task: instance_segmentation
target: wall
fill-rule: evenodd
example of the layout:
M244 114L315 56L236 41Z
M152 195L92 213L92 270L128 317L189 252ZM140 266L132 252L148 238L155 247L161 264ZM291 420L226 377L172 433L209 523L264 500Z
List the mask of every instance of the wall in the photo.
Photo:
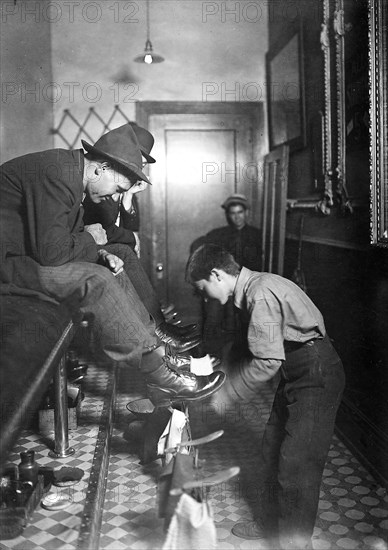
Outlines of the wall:
M51 133L53 122L53 104L51 100L51 83L53 79L51 64L51 31L49 21L42 16L47 4L44 0L33 2L17 2L4 0L1 4L1 52L0 56L1 66L2 94L0 106L0 118L1 162L26 153L53 147L53 137Z
M287 216L285 264L285 276L291 278L297 265L299 228L302 214L305 218L302 242L302 268L305 274L308 292L324 314L329 335L334 341L344 363L347 377L347 383L342 406L338 418L338 428L343 437L354 449L376 475L388 480L388 440L383 433L387 433L388 409L386 397L388 390L388 344L387 340L388 274L388 250L375 249L369 245L369 209L368 198L365 194L360 209L355 209L353 214L344 215L339 208L333 208L329 216L324 216L308 211L290 211ZM305 197L316 193L316 172L314 166L314 151L321 146L312 128L324 106L323 71L323 57L320 47L320 37L322 17L322 3L317 0L300 0L294 12L296 26L300 18L303 22L306 89L307 146L290 154L289 189L288 196L292 198ZM274 3L274 9L269 14L269 48L273 47L290 26ZM358 172L364 190L369 188L368 166L365 160L362 167Z
M132 59L143 51L146 38L146 1L83 0L66 2L43 0L4 0L1 4L2 17L1 50L2 82L1 127L3 148L2 161L25 152L47 148L53 145L60 147L79 146L79 126L85 126L90 140L95 140L105 131L104 123L112 116L114 105L118 104L128 118L135 118L135 102L148 100L181 101L251 101L261 102L265 100L265 69L264 58L267 47L267 3L255 0L248 3L165 0L150 0L150 30L154 50L165 57L165 63L150 66L136 63ZM110 125L115 127L126 121L117 110ZM60 131L53 140L52 129L60 125ZM65 108L70 110L70 116L63 117Z
M129 118L135 118L135 101L263 101L265 97L265 69L264 58L267 47L267 28L266 3L256 0L247 4L240 2L213 2L170 0L150 0L150 21L151 39L155 52L164 56L165 60L162 64L147 65L135 63L132 59L144 50L146 35L146 0L131 2L104 1L95 2L77 2L72 11L64 9L52 26L53 77L58 86L58 100L54 106L55 125L60 122L64 109L70 109L75 118L82 124L91 106L105 120L111 115L114 105L118 103ZM86 123L92 137L103 130L103 125L92 116ZM61 130L70 135L76 134L76 122L66 119ZM123 118L117 115L116 125L122 123Z

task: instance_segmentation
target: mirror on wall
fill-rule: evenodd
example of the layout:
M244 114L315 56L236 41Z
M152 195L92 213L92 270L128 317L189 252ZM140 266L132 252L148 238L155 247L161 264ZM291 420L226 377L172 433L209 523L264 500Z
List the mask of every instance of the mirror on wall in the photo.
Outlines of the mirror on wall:
M303 61L303 49L302 26L286 35L268 52L266 57L267 75L268 113L270 150L280 145L288 144L291 151L305 146L306 138L304 92Z
M355 204L368 204L369 190L369 110L368 47L368 0L336 0L333 21L333 25L335 40L337 82L336 86L337 96L337 136L336 175L337 182L336 191L342 209L351 211Z

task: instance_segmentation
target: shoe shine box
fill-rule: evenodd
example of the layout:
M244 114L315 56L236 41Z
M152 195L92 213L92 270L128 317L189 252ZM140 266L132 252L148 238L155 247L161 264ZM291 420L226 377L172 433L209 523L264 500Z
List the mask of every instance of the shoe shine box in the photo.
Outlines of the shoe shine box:
M80 388L71 387L73 388L68 388L68 429L73 430L77 429L78 423L78 418L81 406L81 393ZM54 421L54 408L50 407L39 410L39 431L45 433L45 432L54 431L55 424Z

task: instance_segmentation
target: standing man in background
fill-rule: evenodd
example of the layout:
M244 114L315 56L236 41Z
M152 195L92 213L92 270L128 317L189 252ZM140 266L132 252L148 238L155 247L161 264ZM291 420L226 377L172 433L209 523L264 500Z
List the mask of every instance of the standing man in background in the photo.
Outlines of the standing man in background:
M221 206L225 211L226 220L228 225L210 231L206 236L206 243L218 245L230 252L239 265L256 271L261 269L261 233L259 229L247 223L249 212L249 206L248 199L243 194L233 194L227 198Z

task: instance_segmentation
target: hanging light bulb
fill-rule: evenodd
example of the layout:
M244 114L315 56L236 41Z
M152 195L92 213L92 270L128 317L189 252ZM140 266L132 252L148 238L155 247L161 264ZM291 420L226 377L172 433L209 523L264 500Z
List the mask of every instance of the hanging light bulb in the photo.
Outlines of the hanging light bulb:
M160 63L164 61L163 57L159 55L154 53L153 50L152 44L150 40L149 5L149 0L146 0L146 16L147 32L147 36L144 53L134 58L134 62L149 64L156 63Z

